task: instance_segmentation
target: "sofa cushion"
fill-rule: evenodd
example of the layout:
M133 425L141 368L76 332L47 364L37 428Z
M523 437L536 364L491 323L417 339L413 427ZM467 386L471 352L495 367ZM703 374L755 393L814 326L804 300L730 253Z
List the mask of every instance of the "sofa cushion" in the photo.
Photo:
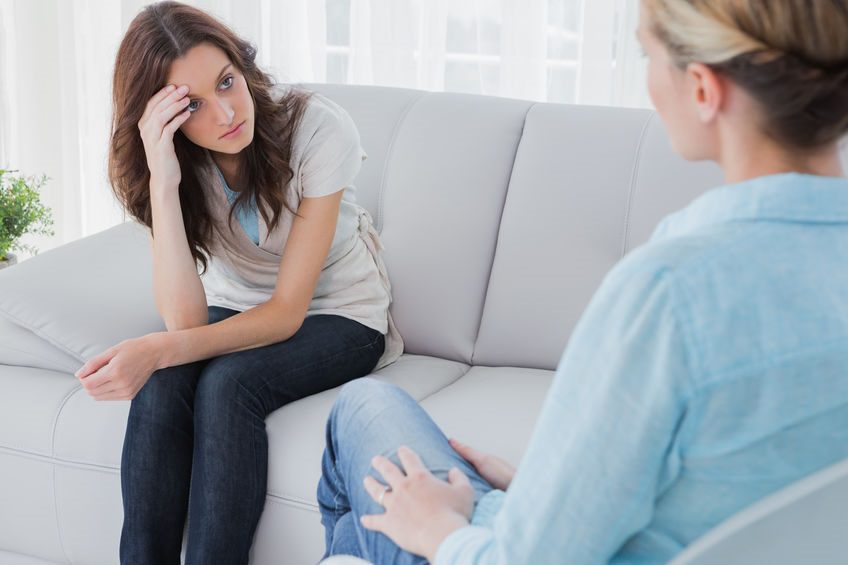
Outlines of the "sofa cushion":
M393 315L408 352L469 363L477 333L508 182L529 103L509 100L461 95L429 94L422 97L410 108L398 130L384 176L382 241L385 245L385 261L393 286Z
M498 237L492 273L472 365L532 367L554 369L576 323L605 274L629 250L646 241L658 221L710 187L721 184L721 175L716 166L700 166L699 175L683 186L676 186L674 178L686 178L687 163L673 154L659 122L649 110L618 109L538 104L529 112L514 168Z
M473 363L491 366L507 365L551 369L555 367L573 327L604 275L621 256L628 185L633 174L640 133L650 115L649 111L618 110L538 104L528 113L524 133L517 155L501 225L479 336L475 348Z
M45 368L68 371L68 358L79 360L81 365L84 360L125 339L164 329L164 325L156 310L152 290L152 262L146 228L132 222L127 222L90 237L70 243L27 260L11 268L0 270L0 318L4 318L6 327L12 323L32 332L42 342L30 341L22 346L27 348L53 346L59 353L43 356L35 363ZM21 364L20 357L0 357L1 364ZM10 349L0 347L0 354L10 354Z
M130 401L99 402L92 399L73 376L46 370L0 366L0 412L11 421L28 422L25 426L3 426L0 430L0 447L54 459L70 465L92 466L115 471L119 469L123 442ZM333 389L288 405L270 415L267 420L269 439L269 492L283 498L314 504L314 491L320 471L320 458L324 443L324 426L338 389ZM397 384L419 399L427 397L456 381L469 369L461 363L429 357L405 355L375 375L379 378Z
M0 315L0 363L7 365L14 365L72 372L76 371L81 366L81 360L67 352L64 348L58 347L46 339L37 335L27 328L7 318Z
M333 389L298 401L275 412L266 420L269 438L269 494L287 501L304 504L316 509L315 493L321 472L320 462L325 443L326 421L339 389ZM425 356L403 355L398 361L375 373L374 377L400 386L418 400L428 397L459 379L469 368L464 364Z
M472 367L462 378L423 400L420 404L427 411L448 437L454 437L460 441L477 449L500 456L517 466L526 449L544 400L554 375L553 371L508 367Z

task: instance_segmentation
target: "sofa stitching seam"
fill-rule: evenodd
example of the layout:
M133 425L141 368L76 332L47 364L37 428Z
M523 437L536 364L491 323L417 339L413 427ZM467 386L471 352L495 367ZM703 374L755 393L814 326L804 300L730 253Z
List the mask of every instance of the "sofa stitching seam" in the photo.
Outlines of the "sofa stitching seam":
M53 464L57 464L77 468L85 467L93 470L119 472L119 467L104 465L83 461L79 461L57 457L52 457L46 454L28 450L20 447L0 446L0 453L8 453Z
M378 193L377 216L377 223L381 232L383 228L383 217L384 195L388 170L391 160L390 158L395 146L402 125L414 106L418 104L423 98L426 93L422 92L409 101L395 124L386 154L386 158L380 180L380 188Z
M51 469L54 508L54 512L58 541L64 557L68 563L72 563L67 552L60 525L58 501L56 483L56 467L54 464ZM67 393L61 402L53 419L52 425L50 450L51 458L55 460L55 437L59 418L66 404L72 396L82 389L82 384Z
M634 156L634 161L625 209L624 224L624 229L621 253L621 257L625 256L628 246L630 231L631 208L635 192L636 182L639 174L641 162L641 155L648 128L656 114L652 111L642 127Z

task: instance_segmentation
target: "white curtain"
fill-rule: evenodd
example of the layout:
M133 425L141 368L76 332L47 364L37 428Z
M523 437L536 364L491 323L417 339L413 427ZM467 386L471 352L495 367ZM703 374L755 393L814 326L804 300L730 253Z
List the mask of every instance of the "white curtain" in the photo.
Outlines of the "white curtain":
M406 87L437 91L466 92L539 101L645 107L650 106L644 88L644 66L634 36L639 11L637 0L186 0L190 4L213 13L258 47L258 63L282 82L334 82ZM0 168L12 168L28 174L46 174L52 179L43 190L43 201L54 209L55 237L25 239L42 251L107 228L125 220L114 200L105 175L110 113L110 82L115 53L125 29L148 0L0 0Z

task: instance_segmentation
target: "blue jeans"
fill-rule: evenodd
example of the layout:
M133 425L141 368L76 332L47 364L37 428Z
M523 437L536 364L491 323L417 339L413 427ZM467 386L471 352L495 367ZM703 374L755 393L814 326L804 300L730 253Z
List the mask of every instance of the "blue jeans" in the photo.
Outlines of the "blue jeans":
M383 534L368 530L361 526L359 519L363 514L382 514L383 510L364 489L363 480L368 473L384 483L381 475L371 468L371 459L379 454L387 457L400 466L395 449L406 444L419 454L427 467L438 477L445 481L450 467L457 467L468 476L475 491L475 503L493 487L480 476L475 469L453 450L442 432L416 401L400 388L372 378L363 378L344 386L331 411L326 430L326 446L322 461L322 476L318 485L317 496L325 532L326 551L324 557L341 554L353 555L378 564L424 564L426 560L401 549Z
M252 541L266 498L268 446L265 417L285 404L336 386L370 373L384 351L384 335L357 322L340 316L319 315L307 317L298 332L286 341L156 371L132 401L121 460L121 482L124 513L120 550L121 564L158 565L179 564L185 521L189 513L186 564L247 564ZM209 308L209 323L215 323L239 312L214 306Z

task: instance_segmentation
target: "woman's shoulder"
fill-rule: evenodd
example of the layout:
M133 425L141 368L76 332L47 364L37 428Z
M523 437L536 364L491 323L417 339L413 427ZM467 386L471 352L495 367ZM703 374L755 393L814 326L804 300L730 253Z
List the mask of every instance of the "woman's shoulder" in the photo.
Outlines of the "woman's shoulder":
M355 136L358 142L358 129L349 114L342 106L318 92L303 88L296 85L280 84L273 87L274 94L278 100L294 93L301 93L306 95L305 104L295 135L303 141L308 141L318 134L330 136L342 136L347 139Z
M328 162L350 159L358 162L365 158L358 129L352 118L342 106L317 92L307 90L308 96L304 110L292 139L292 161L310 160L317 165L323 166Z
M301 92L306 94L303 112L292 135L290 163L297 175L302 187L302 196L315 197L327 195L351 184L367 156L361 145L359 132L353 120L342 106L318 92L306 90L298 86L284 86L277 89L278 96L284 96L288 93Z

